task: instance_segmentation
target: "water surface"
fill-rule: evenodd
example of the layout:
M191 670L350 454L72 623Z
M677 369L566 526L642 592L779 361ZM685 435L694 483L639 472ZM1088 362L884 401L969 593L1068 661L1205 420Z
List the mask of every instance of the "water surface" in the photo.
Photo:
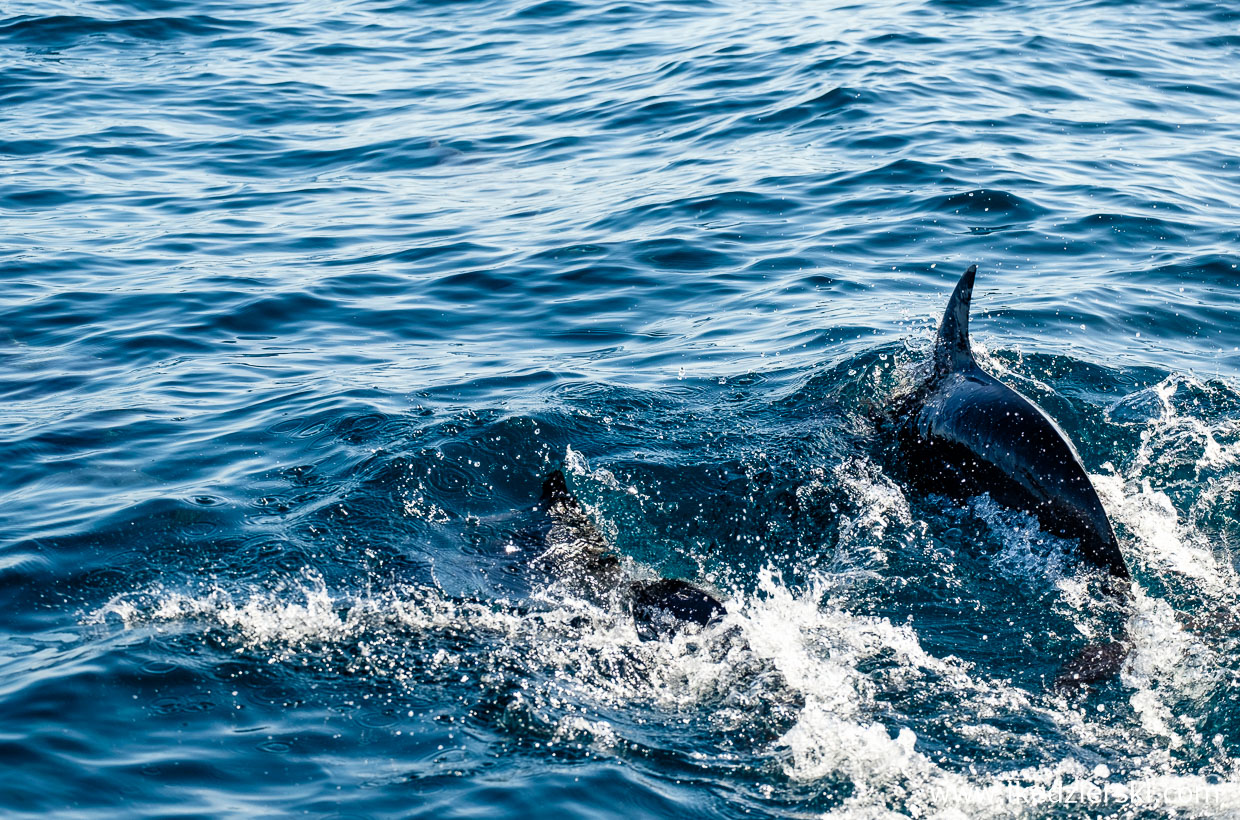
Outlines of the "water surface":
M1192 2L601 2L16 2L0 11L1 180L0 281L0 534L0 696L5 816L799 817L831 812L861 816L1219 816L1240 805L1236 566L1240 542L1240 251L1240 15L1223 4ZM1110 624L1066 545L982 497L961 508L903 487L874 416L917 382L950 287L969 262L979 265L973 332L988 368L1046 408L1074 440L1109 510L1137 584L1133 653L1120 678L1079 699L1049 689L1061 659ZM688 578L727 599L725 623L667 641L642 641L621 599L586 599L529 571L546 520L536 506L544 476L559 466L634 575Z

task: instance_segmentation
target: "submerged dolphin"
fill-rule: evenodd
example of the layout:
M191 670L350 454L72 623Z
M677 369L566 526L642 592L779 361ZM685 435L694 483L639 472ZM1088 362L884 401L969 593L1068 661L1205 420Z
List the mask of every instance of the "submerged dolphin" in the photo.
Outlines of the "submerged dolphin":
M960 499L988 492L998 503L1033 514L1046 531L1078 542L1081 558L1107 573L1107 590L1121 598L1128 594L1130 575L1109 519L1076 451L1058 425L1032 402L982 369L974 358L969 341L968 319L976 265L964 272L949 301L935 341L933 374L899 411L897 436L910 478L934 492ZM1065 685L1095 681L1117 672L1129 650L1125 640L1087 649L1066 665L1057 683Z
M624 592L627 605L643 637L659 637L671 634L688 624L706 626L720 620L726 613L725 607L711 594L685 581L677 579L634 580L626 574L621 561L569 489L562 471L556 469L544 482L542 504L552 523L545 537L547 548L537 559L537 565L592 597L601 598L616 590Z

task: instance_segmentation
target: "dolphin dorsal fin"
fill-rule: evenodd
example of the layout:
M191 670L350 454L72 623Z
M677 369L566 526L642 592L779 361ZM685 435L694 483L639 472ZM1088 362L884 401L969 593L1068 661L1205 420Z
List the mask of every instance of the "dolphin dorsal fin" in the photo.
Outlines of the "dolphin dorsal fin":
M957 284L949 301L938 332L935 345L935 375L942 376L975 364L969 340L968 322L971 299L977 265L971 265L962 276Z

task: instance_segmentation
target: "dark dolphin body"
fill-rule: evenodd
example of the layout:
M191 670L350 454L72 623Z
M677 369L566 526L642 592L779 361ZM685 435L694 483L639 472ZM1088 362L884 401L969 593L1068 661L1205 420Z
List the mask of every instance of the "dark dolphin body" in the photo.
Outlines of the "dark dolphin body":
M726 614L725 608L714 596L687 582L677 579L633 580L627 577L619 557L609 545L569 489L562 471L556 469L544 482L542 504L550 519L550 526L545 537L547 548L536 561L539 566L557 579L568 582L579 591L595 598L602 598L618 589L627 593L626 602L642 636L649 638L668 636L688 624L703 626L716 622Z
M1121 598L1128 594L1130 575L1104 508L1075 449L1057 424L1033 403L983 370L974 359L969 342L968 319L976 267L971 265L961 278L948 304L935 343L933 375L898 411L897 435L909 480L927 490L960 499L988 492L998 503L1033 514L1046 531L1078 542L1081 558L1107 573L1109 591ZM1117 673L1128 651L1125 640L1087 649L1064 667L1059 684L1091 682Z

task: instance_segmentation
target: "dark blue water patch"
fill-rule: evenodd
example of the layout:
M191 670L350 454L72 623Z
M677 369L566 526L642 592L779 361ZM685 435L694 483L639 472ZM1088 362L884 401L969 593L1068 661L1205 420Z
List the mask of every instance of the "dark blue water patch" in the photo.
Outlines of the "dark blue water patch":
M233 215L238 211L278 207L291 209L311 203L319 196L329 193L342 196L362 196L373 193L370 189L352 184L308 185L272 191L255 190L250 183L228 185L225 189L205 191L199 196L189 197L153 191L131 191L124 197L127 203L144 209L176 215L186 215L206 212ZM234 218L220 218L220 225L236 224L253 227L254 223L238 221Z
M272 139L245 138L213 143L205 149L212 158L209 166L230 176L259 178L282 177L292 168L311 178L317 175L347 171L358 172L369 170L392 171L430 168L452 160L459 153L441 145L438 141L415 138L362 147L353 146L324 150L290 150L283 142Z
M755 115L753 122L778 127L803 125L825 117L836 117L842 111L856 107L863 107L868 103L862 91L853 88L837 87L824 92L806 101L765 114ZM858 117L863 112L857 112Z
M44 97L47 93L47 87L63 76L59 70L38 68L20 65L11 65L0 79L0 98L8 104L22 104Z
M867 38L864 42L868 45L877 46L892 44L899 47L907 46L911 47L940 45L944 42L941 38L912 30L887 32Z
M1082 233L1095 233L1103 229L1138 240L1165 242L1181 242L1187 232L1193 230L1192 226L1184 222L1177 223L1168 219L1145 216L1100 213L1084 217L1071 224L1061 226L1060 230L1075 231Z
M1047 208L1040 207L1035 203L1008 191L963 191L959 194L937 197L924 204L932 210L968 217L987 217L1012 218L1012 220L1031 221L1047 212Z
M31 190L26 188L18 191L6 192L0 189L0 201L6 208L18 210L25 209L48 209L60 206L75 199L73 194L60 190L47 189L39 190Z
M634 256L639 261L658 270L687 271L698 271L718 269L731 266L735 261L727 254L694 247L682 240L672 239L660 239L641 243L634 248Z
M224 83L214 77L204 77L205 85L212 92L209 113L224 123L232 124L245 123L251 128L285 129L290 125L300 123L308 126L324 123L362 122L377 115L372 103L373 96L362 91L342 97L327 94L323 86L302 81L267 83L231 79ZM403 104L394 101L381 112L390 115L436 96L459 93L453 85L413 88L402 92ZM267 100L267 107L255 110L254 99ZM307 64L314 64L314 55L308 55Z
M55 144L42 140L8 140L0 143L0 153L10 156L32 156L56 151L60 147Z
M1032 221L1048 212L1048 209L1042 207L1032 200L1004 190L973 190L936 198L924 203L924 207L939 212L962 216L967 219L996 219L1025 222Z
M515 19L528 19L545 20L569 17L585 11L586 6L566 0L545 0L541 2L536 2L517 11L511 16Z
M67 15L63 16L13 18L0 23L0 39L41 48L70 48L84 41L104 41L117 45L138 41L171 42L184 38L203 37L221 32L247 29L253 24L240 20L225 19L204 15L147 18L111 19Z
M1224 88L1194 83L1184 83L1180 81L1176 82L1163 84L1160 89L1169 95L1182 94L1194 95L1229 100L1234 100L1237 96L1235 92Z
M315 312L328 313L335 307L335 303L304 292L298 293L294 292L248 300L236 306L229 312L221 315L216 307L208 324L191 326L190 332L201 332L208 329L230 333L277 333L285 323L313 321Z
M1240 267L1240 258L1228 255L1207 254L1196 258L1188 259L1150 269L1125 271L1125 278L1135 281L1143 281L1149 284L1163 284L1167 286L1184 287L1191 285L1208 285L1221 288L1231 288L1237 285L1236 272Z
M738 99L731 107L750 112L742 116L716 119L717 126L688 128L676 134L675 138L710 144L724 144L773 129L787 132L791 134L825 120L838 120L845 121L864 118L865 96L852 89L834 89L805 102L785 107L786 100L768 95L751 99ZM850 144L856 137L849 137Z

